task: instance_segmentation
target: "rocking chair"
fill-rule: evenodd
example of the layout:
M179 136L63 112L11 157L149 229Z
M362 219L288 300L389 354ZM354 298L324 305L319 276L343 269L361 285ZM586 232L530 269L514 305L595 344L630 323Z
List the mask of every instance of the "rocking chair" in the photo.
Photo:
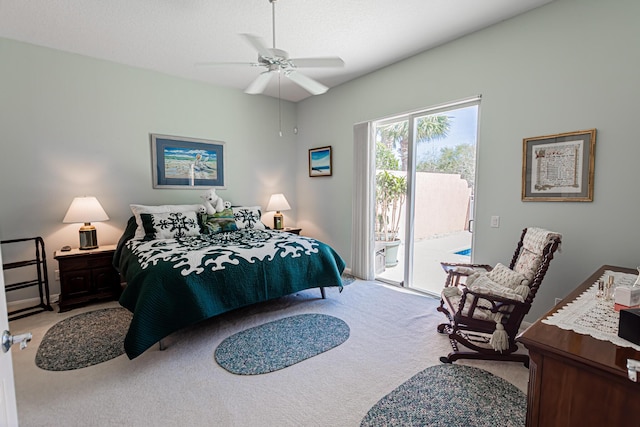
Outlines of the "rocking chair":
M524 228L509 267L499 264L494 267L487 265L475 264L441 263L447 274L446 284L441 294L441 302L437 310L445 314L450 322L440 324L437 328L437 332L448 334L453 351L447 356L439 358L442 363L451 363L459 359L472 359L514 361L522 362L528 368L529 359L527 354L517 353L518 347L515 342L520 325L530 308L555 252L559 248L561 241L561 234L538 228ZM470 350L466 351L459 350L458 343Z

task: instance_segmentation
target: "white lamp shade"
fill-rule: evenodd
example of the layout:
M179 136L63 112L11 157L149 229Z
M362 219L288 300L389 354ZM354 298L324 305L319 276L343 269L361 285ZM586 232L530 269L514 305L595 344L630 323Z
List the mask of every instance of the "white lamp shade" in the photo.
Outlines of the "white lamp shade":
M291 208L287 201L285 197L282 193L278 193L271 196L267 206L267 211L277 211L290 210Z
M94 197L76 197L72 202L63 220L63 223L86 223L104 221L108 220L109 218L98 200Z

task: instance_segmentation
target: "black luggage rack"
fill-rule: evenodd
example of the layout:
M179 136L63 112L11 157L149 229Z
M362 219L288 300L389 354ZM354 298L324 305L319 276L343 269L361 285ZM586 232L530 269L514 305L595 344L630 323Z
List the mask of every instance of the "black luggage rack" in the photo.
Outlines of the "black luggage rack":
M45 311L53 311L50 301L50 296L44 242L41 237L6 240L0 241L1 245L23 242L34 241L35 247L35 257L21 261L4 263L3 270L7 270L32 266L35 266L35 278L10 284L5 284L5 292L9 292L34 286L38 286L40 300L39 304L32 306L12 311L8 313L10 321L25 317Z

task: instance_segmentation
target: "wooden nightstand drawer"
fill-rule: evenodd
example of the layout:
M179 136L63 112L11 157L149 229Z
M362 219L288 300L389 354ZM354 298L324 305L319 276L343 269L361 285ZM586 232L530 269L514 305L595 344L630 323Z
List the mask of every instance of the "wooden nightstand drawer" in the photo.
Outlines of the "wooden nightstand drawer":
M104 252L106 253L91 254L75 256L69 256L64 258L64 262L60 263L60 269L61 273L64 271L69 271L102 267L108 267L112 265L113 252ZM60 261L60 256L56 260Z

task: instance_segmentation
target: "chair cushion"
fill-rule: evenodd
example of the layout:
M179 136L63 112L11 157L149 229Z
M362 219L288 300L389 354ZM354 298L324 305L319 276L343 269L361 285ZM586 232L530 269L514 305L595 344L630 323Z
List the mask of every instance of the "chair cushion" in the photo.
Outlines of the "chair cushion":
M519 256L514 267L514 271L521 274L525 277L530 281L534 278L535 274L539 267L542 261L542 257L539 255L525 248L522 248Z
M538 255L542 255L545 246L550 243L554 239L561 239L561 234L540 228L533 227L529 227L523 239L523 248L524 248Z
M451 313L455 313L458 311L460 302L462 298L462 291L456 287L447 287L449 288L444 288L441 294L442 298L447 304ZM494 321L495 315L488 310L482 309L476 307L473 317L481 320ZM470 301L466 301L463 310L461 314L468 317L471 305ZM482 305L490 306L490 304L487 300L480 299L480 303L485 303Z
M519 256L514 267L514 271L522 274L530 281L532 281L542 261L542 256L544 248L554 239L561 239L561 234L540 228L532 227L528 227L523 240L523 246Z
M520 284L517 291L493 281L488 277L488 273L476 273L467 279L466 287L472 291L493 296L511 299L516 301L523 302L528 293L529 288ZM476 307L471 316L469 311L474 297L468 294L461 315L481 320L488 320L495 321L498 315L487 309ZM447 302L452 313L458 312L463 293L461 289L457 287L446 287L441 293L442 299ZM478 300L478 306L491 307L492 303L483 297ZM512 305L506 311L502 310L503 314L511 311Z

